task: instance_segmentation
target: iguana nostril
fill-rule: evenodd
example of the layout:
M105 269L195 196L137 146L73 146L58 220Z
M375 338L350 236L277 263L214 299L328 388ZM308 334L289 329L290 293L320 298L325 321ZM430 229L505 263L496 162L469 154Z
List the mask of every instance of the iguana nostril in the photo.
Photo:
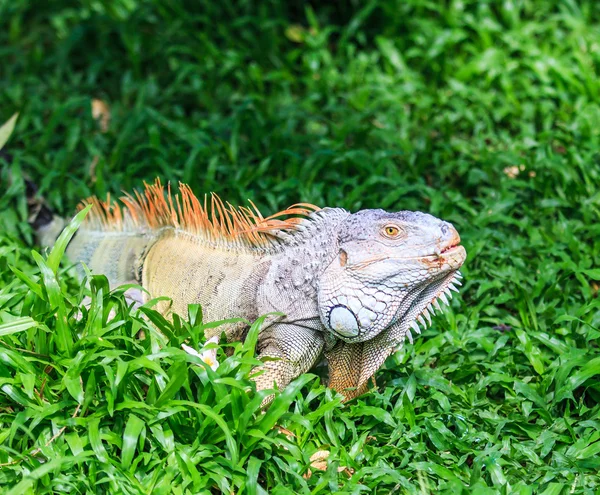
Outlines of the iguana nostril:
M451 245L455 245L460 243L460 237L458 233L452 224L447 222L443 222L440 228L442 235L443 240L447 242Z

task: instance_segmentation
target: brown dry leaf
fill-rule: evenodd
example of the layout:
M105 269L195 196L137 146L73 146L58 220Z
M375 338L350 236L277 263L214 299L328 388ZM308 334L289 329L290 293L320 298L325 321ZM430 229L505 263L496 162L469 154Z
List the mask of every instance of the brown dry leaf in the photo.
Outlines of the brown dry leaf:
M321 450L314 453L310 458L311 463L311 467L316 470L325 471L327 468L327 462L330 452L325 450ZM354 470L345 466L339 466L337 469L338 472L343 472L350 476L354 473ZM302 476L306 479L309 479L312 475L311 469L308 469L306 473Z
M294 433L289 430L278 425L276 427L279 432L284 434L285 435L289 438L295 438L296 436Z
M328 451L322 450L314 453L310 458L311 466L316 469L323 470L323 471L327 469L327 460L329 456L330 452Z
M325 471L327 468L327 459L329 456L329 451L322 450L316 452L310 457L311 467L318 470ZM303 476L304 479L309 479L312 475L312 470L309 468Z
M93 99L91 107L92 113L93 118L99 122L100 131L103 133L107 132L109 127L111 116L110 108L107 103L102 100L98 99Z

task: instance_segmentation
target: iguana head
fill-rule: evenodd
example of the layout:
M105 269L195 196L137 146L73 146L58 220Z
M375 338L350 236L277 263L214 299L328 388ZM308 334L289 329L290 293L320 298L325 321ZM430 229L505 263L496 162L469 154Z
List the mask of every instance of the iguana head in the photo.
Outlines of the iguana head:
M319 285L319 309L322 322L334 335L343 341L351 343L368 341L396 322L409 320L409 324L424 316L429 319L429 313L439 297L445 302L445 293L452 289L460 276L458 272L466 257L466 250L460 244L460 238L455 228L449 223L425 213L405 211L392 213L381 210L364 210L348 216L339 226L336 234L338 254L322 275Z

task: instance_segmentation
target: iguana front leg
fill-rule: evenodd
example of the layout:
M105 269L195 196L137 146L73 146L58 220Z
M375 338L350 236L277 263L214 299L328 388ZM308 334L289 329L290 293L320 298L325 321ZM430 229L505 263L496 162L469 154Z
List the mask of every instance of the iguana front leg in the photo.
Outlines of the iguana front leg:
M258 390L271 389L276 387L282 390L294 379L306 372L313 366L322 353L325 343L322 335L319 331L283 323L274 325L261 333L257 348L259 358L279 358L272 361L266 361L263 365L256 368L253 373L255 382Z
M367 391L369 380L389 356L403 341L407 332L407 325L401 322L397 322L374 338L366 342L354 343L339 342L329 351L325 353L328 362L329 376L328 386L341 393L345 396L345 400L349 400L358 396Z
M367 381L359 385L361 370L364 343L354 343L352 344L339 341L331 350L325 353L327 359L329 372L329 379L328 386L338 392L345 396L345 400L349 400L360 395L366 391L368 387Z

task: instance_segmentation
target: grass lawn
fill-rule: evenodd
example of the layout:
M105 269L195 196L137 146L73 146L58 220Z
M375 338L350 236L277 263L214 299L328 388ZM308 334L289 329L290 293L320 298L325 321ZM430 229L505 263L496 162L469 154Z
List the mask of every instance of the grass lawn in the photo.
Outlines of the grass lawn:
M295 494L358 493L600 494L600 221L600 10L595 1L505 0L501 1L359 0L306 4L278 0L201 2L133 0L34 2L0 0L0 124L20 111L16 127L4 150L12 155L12 164L0 157L0 492L7 494L92 493L161 494ZM110 292L102 275L90 277L92 305L79 322L74 317L86 292L60 260L65 237L52 252L39 254L26 221L23 173L32 177L56 212L68 215L83 197L129 190L155 178L188 183L198 193L213 191L234 204L251 199L266 213L300 201L325 206L422 210L455 223L468 253L463 291L423 335L388 359L377 375L377 388L346 405L313 374L303 375L261 415L260 396L246 391L254 363L252 341L235 345L216 372L196 366L179 347L184 338L201 343L204 323L197 307L171 324L149 309L130 311L119 291Z

